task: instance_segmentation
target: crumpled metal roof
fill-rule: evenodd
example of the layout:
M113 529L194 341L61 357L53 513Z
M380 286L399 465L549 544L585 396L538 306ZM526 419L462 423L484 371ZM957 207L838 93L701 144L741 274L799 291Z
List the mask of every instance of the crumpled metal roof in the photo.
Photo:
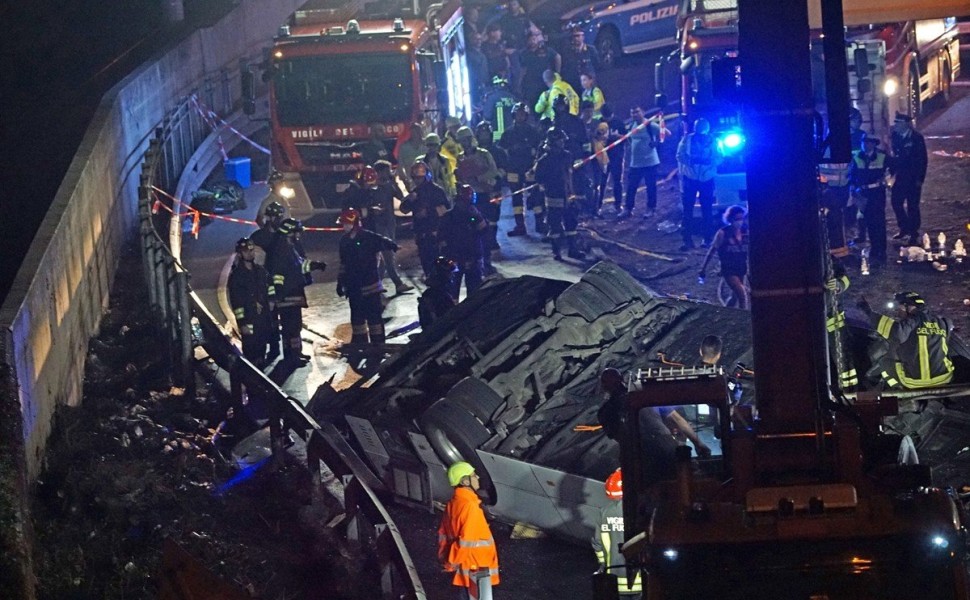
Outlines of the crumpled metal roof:
M730 366L739 361L750 363L750 317L749 312L653 294L614 263L596 263L576 284L534 277L495 281L481 289L382 366L376 379L337 393L323 388L315 395L310 408L316 414L350 414L368 419L382 434L385 445L404 449L406 433L438 399L447 398L444 421L468 432L469 441L491 452L601 480L619 464L616 444L599 432L573 432L575 424L597 424L596 413L604 398L598 388L599 373L608 366L625 372L656 365L657 352L664 352L667 359L691 365L698 362L701 339L713 333L724 339L723 364ZM481 427L467 420L461 409L475 416Z

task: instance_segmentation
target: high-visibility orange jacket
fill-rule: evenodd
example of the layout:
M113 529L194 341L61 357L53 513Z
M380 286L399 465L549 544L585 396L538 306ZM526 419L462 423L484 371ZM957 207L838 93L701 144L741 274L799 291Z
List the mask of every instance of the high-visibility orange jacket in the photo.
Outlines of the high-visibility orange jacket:
M473 572L486 570L490 577L492 585L497 585L499 581L498 560L496 546L481 506L481 501L471 488L457 486L453 497L446 506L438 531L439 544L438 551L439 560L445 570L454 573L452 583L457 586L472 587L478 585L472 577Z

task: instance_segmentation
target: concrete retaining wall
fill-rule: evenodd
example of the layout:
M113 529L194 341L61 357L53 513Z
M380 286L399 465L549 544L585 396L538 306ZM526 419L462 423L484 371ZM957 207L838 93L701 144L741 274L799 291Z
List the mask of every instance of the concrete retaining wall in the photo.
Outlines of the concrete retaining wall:
M218 111L238 100L238 60L257 57L287 16L305 0L243 0L226 18L210 28L194 32L157 59L146 64L112 89L103 99L77 153L38 232L0 312L0 362L8 367L15 398L1 397L0 402L19 402L26 481L32 481L39 473L54 411L58 404L79 404L88 339L96 333L106 303L122 244L136 231L138 168L152 131L181 98L196 91Z

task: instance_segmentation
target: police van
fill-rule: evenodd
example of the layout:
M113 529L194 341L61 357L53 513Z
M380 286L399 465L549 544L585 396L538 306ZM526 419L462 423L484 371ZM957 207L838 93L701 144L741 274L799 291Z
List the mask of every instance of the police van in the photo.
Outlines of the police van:
M585 33L587 43L594 44L599 53L601 65L611 67L620 54L627 54L676 45L678 0L611 0L586 4L563 15L562 19L564 30L578 25Z

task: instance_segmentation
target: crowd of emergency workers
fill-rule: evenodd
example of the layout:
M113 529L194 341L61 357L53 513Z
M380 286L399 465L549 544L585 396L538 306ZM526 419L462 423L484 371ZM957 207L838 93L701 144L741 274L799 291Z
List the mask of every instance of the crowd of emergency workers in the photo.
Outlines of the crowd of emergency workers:
M494 270L491 258L505 236L542 235L556 260L585 258L576 231L581 219L652 217L657 206L658 151L666 133L662 124L634 105L627 120L617 115L597 82L598 56L578 28L571 30L560 51L554 50L517 0L511 0L501 17L482 25L476 6L465 6L465 35L475 116L468 122L447 116L439 133L417 122L391 152L383 142L382 126L375 124L365 162L344 193L336 293L350 302L353 344L384 344L384 277L392 279L396 297L414 289L397 272L394 255L397 250L395 204L412 219L413 235L426 287L418 301L420 323L425 329L458 303L461 281L471 295ZM892 238L907 246L920 244L920 196L928 165L925 142L908 115L898 114L885 151L879 138L864 131L861 112L853 108L850 119L853 154L849 168L827 165L827 141L819 147L821 200L830 226L829 239L846 239L845 248L835 248L826 287L835 295L846 291L850 282L839 262L851 246L861 247L871 270L887 264L886 190L899 228ZM244 355L260 368L270 365L280 354L296 368L310 360L302 351L302 309L308 307L304 288L328 265L308 258L301 244L302 223L287 216L281 203L271 202L260 215L260 228L236 244L237 259L228 281L229 298L241 334ZM715 175L722 158L708 122L698 118L676 146L682 204L681 251L707 247L698 275L702 283L713 257L719 258L720 273L740 308L748 308L746 209L730 205L722 215L713 215ZM918 389L952 382L957 371L947 349L952 323L932 313L920 293L903 291L895 296L898 315L879 315L863 297L857 301L876 332L869 371L861 374L850 361L837 365L844 390L864 383L870 387ZM447 476L456 493L446 507L438 534L440 564L464 598L491 598L491 587L499 583L498 551L476 494L480 482L471 463L459 462L449 466ZM669 475L675 446L689 442L700 457L712 452L677 410L642 410L639 427L643 444L650 446L658 479ZM622 540L622 475L619 469L604 483L609 502L592 543L600 568L618 576L623 597L639 596L640 576L625 571L618 545ZM607 399L598 416L606 435L616 438L625 387L623 373L607 368L600 380ZM834 342L845 334L846 315L833 302L826 322ZM708 335L700 350L702 365L718 365L721 339ZM510 195L514 225L510 230L498 231L502 201ZM915 461L912 446L900 440L900 460ZM646 188L646 204L639 208L635 202L641 184ZM607 189L612 191L614 211L604 210ZM257 247L266 259L257 261Z

